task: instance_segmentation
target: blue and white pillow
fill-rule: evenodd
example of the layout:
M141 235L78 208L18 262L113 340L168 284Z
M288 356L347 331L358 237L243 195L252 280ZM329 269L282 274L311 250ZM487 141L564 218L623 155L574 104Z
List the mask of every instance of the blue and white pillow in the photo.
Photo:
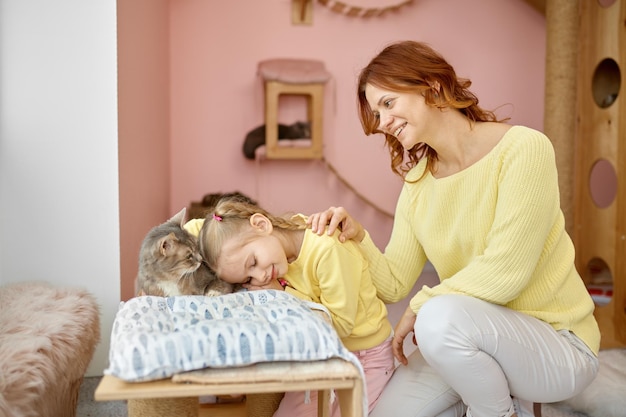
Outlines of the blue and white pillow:
M345 348L332 326L311 308L326 310L322 305L303 301L285 292L270 290L240 292L216 297L192 296L159 297L149 296L137 297L121 304L113 324L109 357L110 365L104 372L129 382L146 381L167 378L177 373L211 367L217 368L243 366L261 362L322 360L334 357L342 358L355 364L362 374L362 368L357 358Z

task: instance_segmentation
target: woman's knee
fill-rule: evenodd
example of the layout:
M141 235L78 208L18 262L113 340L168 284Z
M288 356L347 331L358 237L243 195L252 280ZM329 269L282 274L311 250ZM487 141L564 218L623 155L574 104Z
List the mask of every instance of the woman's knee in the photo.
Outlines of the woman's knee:
M478 300L472 297L453 294L434 297L425 303L420 310L416 319L414 331L419 345L422 352L430 350L437 352L448 341L452 333L464 328L463 321L470 317L472 307Z

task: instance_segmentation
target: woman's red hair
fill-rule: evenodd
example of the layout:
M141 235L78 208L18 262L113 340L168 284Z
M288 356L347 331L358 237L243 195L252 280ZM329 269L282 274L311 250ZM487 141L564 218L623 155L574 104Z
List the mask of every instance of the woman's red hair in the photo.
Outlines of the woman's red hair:
M370 107L365 96L365 88L367 84L391 91L406 93L416 93L424 96L426 104L440 108L454 108L466 116L471 123L479 121L498 121L494 113L478 107L478 99L469 89L472 82L468 79L458 78L453 68L441 55L426 44L414 41L403 41L387 46L362 69L358 79L358 108L360 120L365 134L384 133L378 130L379 120ZM437 159L437 152L425 143L420 143L406 152L408 160L404 166L404 149L400 143L393 135L384 134L391 157L391 170L402 177L425 156L429 159L427 169L432 169L432 162ZM431 86L439 84L438 90Z

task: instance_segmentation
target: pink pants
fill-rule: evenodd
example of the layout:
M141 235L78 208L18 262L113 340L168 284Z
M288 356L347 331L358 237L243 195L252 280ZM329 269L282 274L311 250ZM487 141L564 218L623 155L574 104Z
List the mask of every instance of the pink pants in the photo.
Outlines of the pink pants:
M391 346L391 336L378 346L365 350L352 352L359 360L363 367L365 376L365 389L367 390L368 406L368 412L374 408L383 389L393 374L394 366L394 359ZM287 392L281 402L277 411L275 412L274 417L317 417L317 391L311 391L308 399L305 392L299 391L297 392ZM331 404L331 417L340 417L339 405L336 399Z

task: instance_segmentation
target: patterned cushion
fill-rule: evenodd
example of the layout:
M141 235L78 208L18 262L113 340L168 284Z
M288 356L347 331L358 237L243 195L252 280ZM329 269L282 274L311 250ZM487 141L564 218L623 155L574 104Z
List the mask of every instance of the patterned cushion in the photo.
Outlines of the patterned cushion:
M110 365L104 372L129 382L155 380L169 377L177 373L209 367L223 367L244 366L259 362L324 360L333 357L339 357L354 363L362 370L359 360L344 347L332 326L311 308L327 311L322 305L303 301L285 292L270 290L257 291L247 291L215 297L193 296L159 297L149 296L137 297L121 304L113 325L109 357Z

